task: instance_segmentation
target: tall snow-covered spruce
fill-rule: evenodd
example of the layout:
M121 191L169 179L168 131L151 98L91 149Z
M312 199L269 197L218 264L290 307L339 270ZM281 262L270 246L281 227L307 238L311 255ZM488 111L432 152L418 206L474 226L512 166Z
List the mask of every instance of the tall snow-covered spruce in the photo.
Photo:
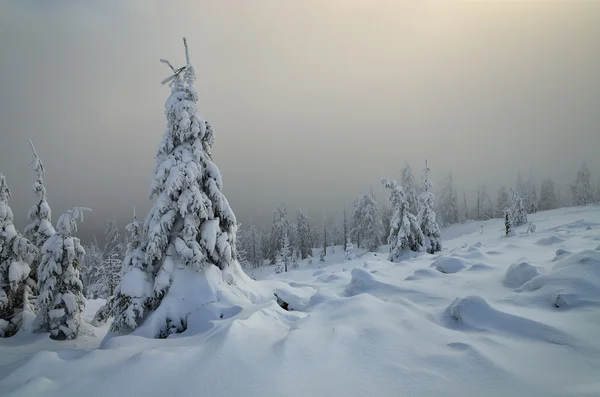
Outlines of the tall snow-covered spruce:
M124 324L128 329L141 327L140 335L152 337L163 337L186 330L188 318L213 301L223 301L227 289L234 288L244 275L236 259L236 218L221 190L223 186L220 172L210 156L214 138L212 126L199 115L196 108L198 95L193 86L195 79L194 69L190 63L185 39L186 65L176 70L167 60L160 60L171 68L173 74L162 82L171 86L171 94L165 104L167 127L157 153L155 171L150 190L150 198L157 198L145 221L144 260L136 258L136 265L129 264L118 289L121 294L140 299L135 304L119 304L115 314L120 324ZM151 298L146 301L146 294L151 294ZM146 291L150 279L150 292Z
M38 284L39 294L37 299L38 311L36 322L36 329L43 331L49 331L51 339L62 340L76 338L83 323L82 314L84 307L83 285L80 276L80 269L85 253L79 239L73 236L77 229L76 221L79 217L83 221L83 211L89 209L76 207L61 216L56 224L56 233L46 241L43 247L43 255L38 270Z
M423 249L424 237L415 216L409 212L410 208L405 193L400 185L395 180L387 179L383 179L382 184L390 190L389 202L394 212L390 224L390 234L387 241L390 245L389 261L395 262L401 259L401 254L405 251L420 251Z
M426 251L431 254L442 250L441 233L440 228L436 221L436 215L433 209L434 207L434 194L430 191L433 185L428 176L430 170L427 165L427 160L424 172L424 184L422 193L418 197L419 210L417 216L417 221L424 236L424 243Z
M32 263L30 276L32 281L37 282L37 268L42 256L41 254L43 245L55 232L54 228L51 222L51 211L47 201L46 190L42 176L45 171L44 165L38 155L33 142L29 140L30 145L33 152L34 158L31 163L36 173L36 179L33 185L33 191L36 197L36 201L29 211L28 216L28 223L24 230L24 236L35 245L40 253ZM32 285L32 289L37 289L37 285Z
M33 308L29 301L31 292L29 276L31 270L30 266L37 254L37 248L17 231L13 223L13 214L11 208L7 205L10 197L10 192L7 186L4 175L0 174L0 337L12 336L22 328L27 320L27 314L33 315Z

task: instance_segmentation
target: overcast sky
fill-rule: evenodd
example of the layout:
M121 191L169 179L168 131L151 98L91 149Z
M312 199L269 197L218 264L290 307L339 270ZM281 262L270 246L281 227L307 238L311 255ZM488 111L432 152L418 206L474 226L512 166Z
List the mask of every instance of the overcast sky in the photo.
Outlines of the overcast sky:
M102 231L104 221L115 216L121 226L129 222L133 205L144 215L150 207L147 195L154 165L154 155L165 127L164 104L170 90L159 82L170 73L159 57L181 66L184 60L181 37L187 36L196 71L200 114L214 125L216 136L214 159L223 173L225 192L241 223L250 218L266 226L277 203L285 202L291 212L302 206L315 216L332 211L372 186L378 193L380 177L397 177L405 160L418 172L427 156L435 183L452 170L460 191L474 192L477 182L487 183L494 201L498 184L514 185L518 169L539 179L552 175L564 191L584 159L588 161L595 183L600 173L600 2L500 1L301 0L130 1L10 0L0 2L0 172L5 174L13 195L10 203L21 227L34 197L30 189L34 175L28 163L32 157L26 138L32 138L47 169L45 176L54 222L68 207L87 206L93 209L80 229L85 238Z

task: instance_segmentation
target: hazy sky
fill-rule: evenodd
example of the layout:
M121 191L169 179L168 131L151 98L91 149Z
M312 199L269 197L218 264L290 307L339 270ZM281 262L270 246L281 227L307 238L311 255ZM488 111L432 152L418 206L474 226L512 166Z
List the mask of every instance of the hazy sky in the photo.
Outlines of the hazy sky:
M600 2L509 1L289 0L141 1L8 0L0 2L0 173L4 173L14 195L10 203L21 226L33 201L31 155L26 138L32 138L47 168L45 179L55 219L70 206L87 206L93 209L80 229L84 236L101 232L105 219L116 216L121 226L129 222L133 205L144 216L150 206L147 195L154 164L154 154L165 128L164 103L170 90L159 82L170 73L159 57L181 66L184 59L181 37L187 36L196 71L200 113L213 124L216 134L214 157L224 176L225 192L241 223L251 216L265 226L278 202L286 202L290 211L303 206L314 216L337 209L371 186L379 192L380 177L396 177L405 160L418 172L427 156L436 182L452 170L460 191L472 192L477 182L486 182L495 200L495 188L502 183L513 185L519 168L526 177L530 169L536 178L553 176L564 190L585 158L596 183L600 169Z

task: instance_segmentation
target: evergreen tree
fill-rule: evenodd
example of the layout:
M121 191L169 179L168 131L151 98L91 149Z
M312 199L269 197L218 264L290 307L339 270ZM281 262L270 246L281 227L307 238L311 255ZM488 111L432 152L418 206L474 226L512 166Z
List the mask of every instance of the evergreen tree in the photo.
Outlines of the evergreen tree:
M372 193L365 193L355 201L353 220L353 234L357 242L359 247L365 248L371 251L377 251L381 244L381 238L383 227L379 213L378 206Z
M134 217L133 222L127 225L126 229L130 234L126 252L123 262L123 279L116 288L113 301L113 313L115 317L111 327L111 331L121 334L126 333L136 328L140 323L151 306L152 296L152 283L151 276L147 271L147 267L145 261L145 230L142 223L138 221L134 211Z
M463 192L463 197L462 214L464 214L462 219L463 223L469 220L469 214L466 196L466 194L467 193Z
M390 203L384 203L381 208L381 213L383 232L383 236L389 236L390 232L391 224L391 220L393 216L393 208L388 204Z
M10 193L4 175L0 174L0 337L8 337L13 335L25 326L24 322L31 317L34 309L31 303L31 281L29 280L31 265L36 258L38 252L34 244L20 234L16 229L13 222L14 218L12 211L8 204Z
M344 201L343 208L343 241L344 247L348 247L347 246L349 239L348 221L345 202ZM600 190L600 185L599 188Z
M523 201L523 205L525 209L529 208L530 204L529 200L527 184L525 183L521 173L519 169L516 186L516 191Z
M432 192L431 192L433 184L428 177L430 170L426 163L426 167L424 171L424 179L423 190L419 197L419 211L417 215L417 222L423 235L424 246L427 252L431 254L442 250L441 237L441 233L440 228L436 221L436 215L433 209L435 198Z
M402 176L400 184L405 194L409 207L409 212L415 215L418 211L418 196L417 185L414 178L410 165L405 161L405 165L401 172Z
M190 63L186 45L186 65L176 70L164 59L174 74L162 82L171 86L171 94L166 102L167 129L158 150L154 175L150 190L150 198L157 198L145 221L145 257L142 269L137 268L124 273L122 282L127 286L144 286L147 274L151 275L153 298L147 312L156 312L176 279L189 277L188 268L198 273L198 277L186 282L199 282L199 288L216 283L216 279L207 277L206 272L223 278L223 285L233 287L244 275L236 259L236 218L222 190L223 186L221 172L212 160L211 153L214 137L212 125L199 116L196 107L198 95L193 86L195 79L194 70ZM154 319L156 337L164 337L186 329L185 317L179 317L170 313L169 318ZM211 266L221 270L216 273Z
M36 201L29 211L28 216L28 222L23 235L36 246L37 250L41 253L44 244L55 232L54 228L51 222L51 211L47 201L46 190L42 176L45 171L43 164L37 153L32 141L29 140L33 153L34 157L31 163L36 173L36 179L33 185L33 190L36 197ZM41 255L37 255L35 260L31 264L30 281L31 279L30 287L33 291L37 290L37 268L41 259Z
M246 249L249 261L255 268L261 266L263 259L261 245L261 240L260 235L255 225L251 224L248 229L248 232L246 240Z
M511 234L512 226L512 220L513 216L512 212L510 208L506 207L504 210L504 216L503 214L505 226L505 235L508 236Z
M457 194L453 186L453 180L452 173L449 173L446 177L441 192L441 196L439 204L439 212L443 226L447 226L459 222L459 216Z
M345 260L347 261L351 261L357 259L356 253L355 250L354 245L349 239L345 247Z
M422 251L424 244L424 237L415 216L409 212L409 205L402 187L394 180L388 179L383 179L382 182L384 186L390 190L389 202L394 211L391 223L390 234L388 240L390 247L389 261L395 262L399 260L403 251L409 250L414 251Z
M497 212L499 217L504 217L505 208L509 207L510 205L510 197L507 189L504 185L499 188L497 200Z
M324 255L327 255L328 236L327 231L327 218L325 215L323 223L323 236L322 234L323 239L322 243L323 251Z
M573 205L578 206L585 205L593 202L593 191L591 185L591 174L586 162L584 162L578 172L576 180L570 185L570 189L573 196Z
M548 178L548 179L542 181L540 192L539 209L542 210L550 210L556 208L556 196L555 192L554 183L552 179Z
M103 269L103 253L99 246L95 238L85 249L85 254L81 271L85 297L89 299L94 299L108 296L108 285L104 279L105 273Z
M477 220L488 220L494 217L494 211L492 203L487 191L486 185L482 185L478 186L477 199L477 215L476 213Z
M538 210L538 200L535 183L531 175L526 185L526 189L525 194L527 198L527 202L526 211L529 213L536 213Z
M287 212L286 208L284 204L280 204L275 210L273 214L273 221L271 229L270 240L270 250L269 259L274 262L284 240L284 236L288 235L290 227L287 217Z
M43 245L43 256L38 271L38 284L39 294L37 301L39 311L36 320L36 328L45 331L49 331L51 339L62 340L76 338L83 323L82 314L84 308L83 285L80 278L80 265L83 260L85 253L79 239L73 236L77 229L76 221L79 217L83 222L83 211L88 209L75 207L61 216L56 224L56 233Z
M296 248L299 254L301 259L305 259L312 255L312 249L310 227L310 222L308 217L306 213L302 210L298 210L297 221L297 231Z
M283 268L283 271L287 272L291 264L292 260L291 256L292 254L289 241L287 234L283 238L283 242L281 243L281 247L278 253L279 262L280 262Z
M512 188L512 200L513 204L512 213L512 225L517 226L523 225L523 224L527 223L527 214L524 205L523 201L518 191Z
M103 264L102 269L105 273L104 280L107 284L108 290L108 296L112 296L117 285L120 280L122 261L121 256L122 248L116 220L112 220L107 223L105 229L105 246L103 254Z

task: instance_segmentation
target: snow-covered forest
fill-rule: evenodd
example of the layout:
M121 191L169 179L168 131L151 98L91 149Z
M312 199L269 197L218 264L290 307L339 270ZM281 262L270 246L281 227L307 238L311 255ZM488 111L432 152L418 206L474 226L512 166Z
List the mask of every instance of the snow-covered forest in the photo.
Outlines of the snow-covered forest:
M0 396L156 396L171 395L276 396L334 395L353 396L476 396L576 396L600 396L600 340L597 336L600 316L600 169L593 169L582 156L560 167L572 170L567 191L561 178L543 170L525 172L509 163L504 171L515 181L510 185L487 179L468 187L454 170L439 166L434 154L411 164L401 156L378 178L355 187L362 193L338 201L335 210L315 211L312 201L299 208L280 201L268 222L252 212L240 220L226 189L228 174L221 172L219 160L229 154L214 155L220 131L204 118L203 70L209 62L200 49L184 38L177 60L159 59L164 74L147 84L161 84L164 92L163 135L148 134L156 148L148 198L127 209L131 217L106 216L103 235L83 238L77 230L95 210L87 202L70 202L67 188L82 189L70 175L57 175L61 183L46 183L54 161L33 139L23 139L23 164L29 163L28 180L14 180L0 172ZM11 203L31 202L24 226L18 223ZM70 207L61 214L53 213L53 188ZM14 197L11 185L31 185L30 196Z

